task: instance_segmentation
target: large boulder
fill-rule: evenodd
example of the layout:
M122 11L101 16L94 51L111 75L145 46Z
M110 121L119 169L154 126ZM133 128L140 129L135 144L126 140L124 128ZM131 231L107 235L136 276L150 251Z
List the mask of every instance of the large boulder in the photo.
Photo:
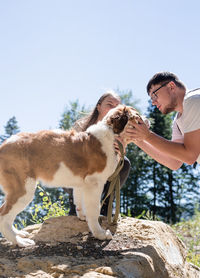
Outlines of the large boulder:
M66 277L75 278L79 277L90 278L112 278L110 277L125 278L200 278L200 268L186 262L186 248L169 226L161 222L135 219L126 217L119 220L118 224L109 227L113 234L113 239L109 241L101 241L93 238L86 223L73 216L64 216L46 220L43 224L30 226L26 228L30 233L30 237L36 241L35 247L23 248L13 247L4 239L0 239L0 278L17 277L30 278L34 277L49 278L47 277L62 278ZM101 222L104 227L109 228L105 218Z

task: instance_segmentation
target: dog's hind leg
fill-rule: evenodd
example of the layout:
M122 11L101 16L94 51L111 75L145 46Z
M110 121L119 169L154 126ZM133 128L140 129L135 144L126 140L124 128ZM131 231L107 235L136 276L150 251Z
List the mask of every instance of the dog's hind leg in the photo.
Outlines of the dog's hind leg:
M112 238L112 233L108 230L104 230L100 225L98 220L100 213L100 200L103 188L102 184L101 184L97 182L90 184L84 185L83 192L83 197L85 210L86 218L88 222L88 225L94 237L95 237L101 240L110 239Z
M26 181L25 186L20 192L15 191L14 186L12 191L7 191L6 199L1 209L0 218L0 231L5 238L9 241L22 247L33 245L34 245L34 241L30 239L26 238L29 234L23 231L19 231L15 228L12 225L15 218L17 214L21 212L30 202L33 198L35 190L36 184L35 180L30 178L29 177Z
M73 189L73 193L74 201L76 207L76 211L77 215L80 220L84 220L86 219L85 214L85 210L83 201L83 197L82 188L78 187L76 187Z

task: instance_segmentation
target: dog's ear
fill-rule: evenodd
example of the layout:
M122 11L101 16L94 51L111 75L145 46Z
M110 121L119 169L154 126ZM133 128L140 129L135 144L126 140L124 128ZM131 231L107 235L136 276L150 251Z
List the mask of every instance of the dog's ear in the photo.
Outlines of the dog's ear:
M122 109L120 109L116 111L117 112L112 115L111 116L109 120L110 120L108 124L112 125L113 131L116 134L120 134L124 129L128 121L128 114L125 107Z
M128 107L127 108L128 112L128 116L129 120L134 122L138 123L138 122L141 117L138 111L134 108L130 106Z

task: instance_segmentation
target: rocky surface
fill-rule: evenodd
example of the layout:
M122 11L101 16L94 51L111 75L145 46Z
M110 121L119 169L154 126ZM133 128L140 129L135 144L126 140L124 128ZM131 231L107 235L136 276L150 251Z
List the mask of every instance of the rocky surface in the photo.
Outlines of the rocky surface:
M36 241L35 247L23 248L13 247L4 239L0 239L0 278L8 278L17 277L30 278L34 277L49 278L47 277L62 278L66 277L75 278L81 277L88 278L109 278L113 277L124 278L200 278L200 269L186 262L186 250L183 244L176 236L173 230L167 225L161 222L133 219L135 218L122 218L116 226L109 226L113 234L113 239L109 241L101 241L93 238L86 223L73 216L67 216L49 219L41 225L28 226L26 230L30 232L30 237ZM105 218L101 224L108 228Z

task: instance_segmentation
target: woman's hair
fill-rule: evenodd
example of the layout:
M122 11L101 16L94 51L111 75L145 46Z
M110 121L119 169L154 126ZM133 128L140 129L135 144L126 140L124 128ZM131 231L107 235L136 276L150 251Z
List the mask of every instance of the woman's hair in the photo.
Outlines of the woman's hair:
M80 130L84 131L90 126L96 123L97 120L99 115L98 106L99 105L108 97L112 97L118 99L120 101L121 101L120 97L113 91L108 91L101 96L96 104L95 108L86 116L80 119L75 123L74 127L76 130L76 126L78 126Z
M150 90L152 86L152 85L156 85L160 84L162 85L163 83L173 81L176 85L178 87L184 89L186 89L185 85L179 79L176 75L170 72L158 72L150 79L147 85L147 91L148 95Z

